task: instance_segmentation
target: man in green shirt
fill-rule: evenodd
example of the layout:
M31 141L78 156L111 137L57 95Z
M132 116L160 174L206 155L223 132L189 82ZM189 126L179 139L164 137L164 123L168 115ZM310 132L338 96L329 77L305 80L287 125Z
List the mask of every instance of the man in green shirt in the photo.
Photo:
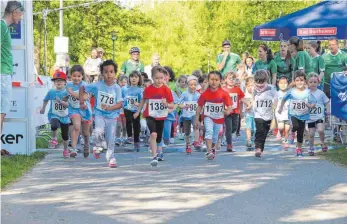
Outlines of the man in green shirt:
M338 40L334 38L329 40L329 51L321 56L324 58L325 64L324 85L323 90L328 97L330 98L330 86L331 74L335 72L343 72L345 67L347 66L347 54L339 49Z
M129 52L131 56L131 59L129 59L122 64L120 74L123 75L129 76L130 73L135 70L140 72L144 72L144 65L143 63L139 61L140 53L140 49L137 47L132 47Z
M6 6L3 19L1 21L1 74L0 72L1 80L1 109L0 107L1 113L1 132L2 134L3 123L6 115L9 111L10 107L10 103L12 96L12 80L11 76L13 75L13 57L12 52L11 37L9 27L9 25L14 24L18 24L22 18L24 13L24 9L20 2L14 1L9 1Z
M241 63L241 61L240 56L234 53L230 52L231 46L230 41L226 40L225 39L222 43L222 47L223 53L222 53L218 55L216 60L217 62L217 69L221 72L223 76L228 72L232 71L236 72L237 70L237 65Z

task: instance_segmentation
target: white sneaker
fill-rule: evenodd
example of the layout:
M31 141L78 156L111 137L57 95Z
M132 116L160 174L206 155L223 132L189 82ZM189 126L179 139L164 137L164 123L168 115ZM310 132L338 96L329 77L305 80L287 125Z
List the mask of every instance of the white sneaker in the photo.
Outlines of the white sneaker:
M180 140L184 140L185 134L183 133L179 133L178 136Z
M167 145L163 143L162 144L162 148L167 148Z
M117 167L116 160L115 158L111 158L109 162L109 167L112 168L116 168Z
M84 145L84 137L82 135L80 139L80 144L83 145Z
M152 167L156 167L158 164L158 160L155 156L151 162L151 165Z
M112 159L111 157L113 154L112 150L107 150L106 153L106 160L109 161Z
M169 142L170 144L174 144L175 140L174 142L174 138L170 138Z

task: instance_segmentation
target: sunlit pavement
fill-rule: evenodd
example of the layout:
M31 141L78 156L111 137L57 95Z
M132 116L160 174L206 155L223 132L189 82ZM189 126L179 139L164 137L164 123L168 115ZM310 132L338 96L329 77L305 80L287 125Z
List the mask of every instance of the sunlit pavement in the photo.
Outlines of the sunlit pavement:
M191 156L178 152L164 154L165 161L161 162L157 168L150 168L150 155L144 147L141 152L117 152L118 168L112 169L107 167L103 153L101 159L97 160L91 156L86 160L80 153L76 159L63 159L60 152L54 152L49 155L21 180L2 192L2 223L10 224L49 223L170 223L192 224L197 223L252 223L256 224L285 223L347 223L347 169L332 164L317 157L296 158L292 149L285 153L273 138L268 142L264 158L259 159L254 157L254 152L245 151L243 137L235 140L236 153L226 153L224 148L219 152L215 161L206 161L203 152L193 152ZM177 144L169 147L173 149L183 149Z

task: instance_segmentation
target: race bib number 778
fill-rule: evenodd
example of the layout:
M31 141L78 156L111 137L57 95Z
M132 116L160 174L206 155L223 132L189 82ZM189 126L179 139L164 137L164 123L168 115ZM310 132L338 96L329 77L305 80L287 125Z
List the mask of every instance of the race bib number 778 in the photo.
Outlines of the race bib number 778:
M115 95L100 91L98 91L98 97L97 108L101 110L104 110L101 107L101 105L112 106L115 104Z

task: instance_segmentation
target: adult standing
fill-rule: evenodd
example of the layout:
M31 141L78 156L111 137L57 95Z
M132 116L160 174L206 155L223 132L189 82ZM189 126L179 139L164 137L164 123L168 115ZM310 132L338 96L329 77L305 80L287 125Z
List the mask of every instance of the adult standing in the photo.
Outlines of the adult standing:
M100 47L98 47L97 49L96 47L97 53L97 57L101 59L101 62L105 61L104 56L104 49Z
M89 79L90 82L97 81L98 81L98 77L100 76L100 65L102 62L100 58L98 58L98 54L96 49L94 47L91 51L91 56L85 61L84 65L84 69L85 73Z
M289 44L288 49L294 61L294 67L293 71L301 70L302 71L306 74L307 77L312 71L313 73L312 64L312 60L310 56L304 49L304 45L303 40L302 40L295 36L294 36L289 39Z
M131 58L126 61L122 64L120 74L123 75L129 76L130 73L135 70L140 72L144 72L144 65L141 61L140 63L140 49L137 47L132 47L129 52Z
M269 72L269 77L268 82L274 86L276 86L277 76L277 66L274 60L273 61L273 57L271 49L265 44L260 44L258 50L258 56L259 58L256 62L253 68L253 73L254 75L256 71L261 69L266 70Z
M146 66L145 65L144 71L148 76L149 79L152 79L152 76L151 71L154 66L160 65L159 60L160 62L160 58L159 54L156 53L152 55L152 63Z
M331 74L335 72L340 72L344 71L344 68L347 67L347 54L339 49L338 40L335 38L329 40L329 51L321 56L324 58L325 64L324 85L323 89L324 93L330 98L330 86Z
M238 66L241 62L240 56L236 54L231 52L231 45L229 40L224 40L222 43L222 53L218 55L216 60L217 62L217 69L221 72L223 76L228 72L232 71L236 72L237 70L237 64Z
M281 41L280 44L280 51L274 55L274 60L277 66L277 76L280 77L285 77L288 79L288 83L291 83L293 77L293 73L294 61L288 49L288 42L286 41Z
M22 18L24 12L24 8L20 2L14 1L9 1L6 6L3 18L1 22L1 75L0 73L1 79L1 134L2 132L4 119L10 108L10 102L12 98L12 86L13 64L13 57L11 49L12 49L11 41L11 37L9 27L9 25L14 24L18 24Z

